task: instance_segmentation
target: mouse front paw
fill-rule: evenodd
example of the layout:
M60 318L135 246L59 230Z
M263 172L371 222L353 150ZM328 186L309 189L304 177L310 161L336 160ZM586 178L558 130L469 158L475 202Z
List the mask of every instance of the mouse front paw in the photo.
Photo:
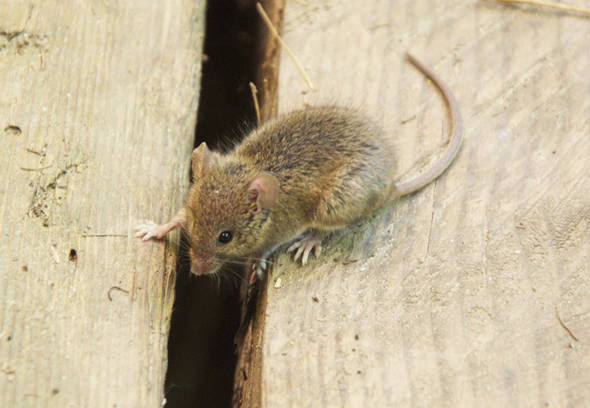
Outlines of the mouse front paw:
M292 252L296 250L294 257L294 260L297 261L301 258L301 264L304 265L306 264L310 253L313 251L316 258L319 257L322 250L322 245L321 245L323 236L312 235L305 237L298 241L292 244L287 250L287 252Z
M144 241L146 241L152 238L158 239L162 239L166 235L169 230L165 224L161 225L157 224L152 221L145 222L147 223L137 225L134 229L135 233L135 237L140 238Z
M258 279L262 278L262 275L267 269L269 261L265 258L261 258L263 259L256 260L253 265L253 270L254 268L256 276Z

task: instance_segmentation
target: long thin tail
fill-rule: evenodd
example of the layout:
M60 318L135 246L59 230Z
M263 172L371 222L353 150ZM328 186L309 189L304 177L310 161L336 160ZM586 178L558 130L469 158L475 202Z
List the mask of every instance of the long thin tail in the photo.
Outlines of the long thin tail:
M412 64L435 84L445 100L447 106L450 119L449 140L448 147L435 164L424 173L409 181L396 184L397 196L403 196L414 192L424 187L440 176L450 165L453 161L460 149L462 141L462 122L455 98L444 82L434 73L415 58L408 53L407 58Z

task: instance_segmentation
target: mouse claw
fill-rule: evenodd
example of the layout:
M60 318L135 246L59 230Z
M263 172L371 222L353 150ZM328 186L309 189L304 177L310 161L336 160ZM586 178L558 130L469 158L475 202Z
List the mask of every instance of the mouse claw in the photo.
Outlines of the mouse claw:
M257 261L254 265L255 270L255 274L259 280L262 276L263 272L267 271L267 266L268 264L266 259L262 259Z
M302 263L302 264L306 264L305 263L303 260L304 258L306 261L306 257L304 255L303 258L302 258L302 254L303 256L305 250L305 246L303 245L301 245L297 250L294 256L294 260L297 261L300 259L302 259Z
M318 259L322 251L321 241L319 244L315 246L314 251L314 256Z
M313 237L306 237L292 244L287 250L287 252L291 252L297 250L294 255L294 259L296 262L301 259L301 265L306 265L309 255L312 251L316 258L320 255L322 249L321 242L321 238Z

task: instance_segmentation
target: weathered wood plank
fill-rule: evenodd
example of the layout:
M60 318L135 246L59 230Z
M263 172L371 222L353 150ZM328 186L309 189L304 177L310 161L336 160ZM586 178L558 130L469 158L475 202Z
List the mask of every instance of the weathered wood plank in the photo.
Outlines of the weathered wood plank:
M300 269L285 255L279 257L268 289L264 330L262 404L270 407L351 406L584 406L590 404L590 242L587 238L590 231L590 100L588 95L590 20L560 13L470 1L390 0L325 2L289 1L285 11L284 39L300 59L318 90L310 93L291 60L283 53L279 78L280 112L324 102L360 107L390 132L399 147L399 174L406 172L417 159L437 151L446 135L446 114L439 94L402 58L408 49L445 79L459 101L464 119L465 143L456 163L438 182L403 200L370 221L332 238L323 257ZM560 325L555 309L579 340L575 341Z
M124 1L1 1L0 6L0 123L2 146L0 154L0 407L55 406L116 406L120 407L159 406L162 401L167 352L166 348L173 293L175 255L162 243L142 243L131 236L132 226L144 219L164 220L180 207L188 181L188 168L196 115L203 22L204 3L181 0L166 2Z

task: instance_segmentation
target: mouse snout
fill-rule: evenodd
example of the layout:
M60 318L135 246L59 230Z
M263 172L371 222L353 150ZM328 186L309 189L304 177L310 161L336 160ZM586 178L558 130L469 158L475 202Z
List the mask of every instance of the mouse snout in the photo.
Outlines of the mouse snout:
M210 273L213 265L213 257L201 258L196 257L192 259L191 266L191 273L198 275L202 275Z

